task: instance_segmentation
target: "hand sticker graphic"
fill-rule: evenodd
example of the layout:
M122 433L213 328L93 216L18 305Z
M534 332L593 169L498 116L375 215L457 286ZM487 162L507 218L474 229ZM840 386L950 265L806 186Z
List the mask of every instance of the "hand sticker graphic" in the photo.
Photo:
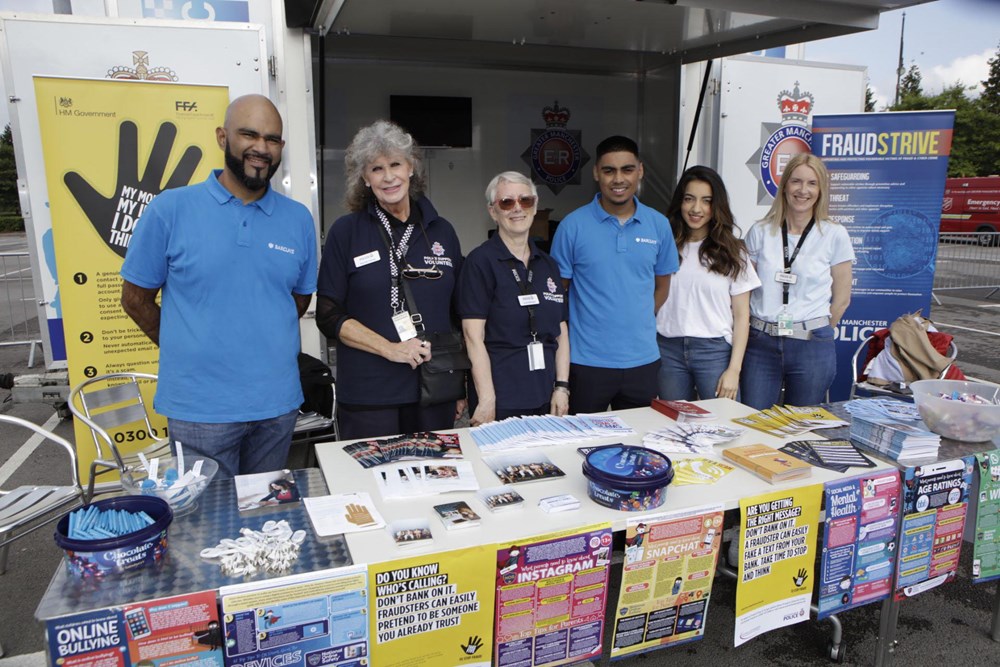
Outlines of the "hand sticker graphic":
M124 258L136 222L145 206L152 198L163 190L179 187L188 184L202 157L202 150L196 146L188 146L165 185L161 185L177 133L176 125L164 121L159 128L143 174L139 177L138 128L133 121L122 121L119 131L117 184L110 197L103 196L78 172L68 172L64 177L65 184L95 229L111 250Z
M483 643L482 639L478 636L473 636L468 639L468 644L464 645L460 645L463 651L468 655L473 655L482 647Z
M793 579L793 581L796 587L802 587L808 577L807 572L805 568L800 568L797 574Z
M346 516L348 522L361 526L373 523L375 522L368 508L363 505L353 504L349 504L345 507L347 511Z

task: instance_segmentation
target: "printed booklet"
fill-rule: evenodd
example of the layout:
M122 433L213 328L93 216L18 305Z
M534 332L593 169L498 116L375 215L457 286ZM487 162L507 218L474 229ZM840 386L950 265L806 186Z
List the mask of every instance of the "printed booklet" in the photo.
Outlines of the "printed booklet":
M723 457L751 472L771 483L803 478L810 476L812 468L809 464L776 449L762 444L731 447L723 451Z
M271 506L295 504L301 501L300 493L291 471L286 469L278 471L234 476L234 480L237 497L238 508L241 513L248 512Z
M479 526L481 523L481 517L464 501L456 502L433 506L445 527L449 530Z
M487 457L483 457L483 461L498 477L503 484L512 484L534 481L565 476L564 472L559 468L545 455L536 451L529 450L525 451Z
M511 486L507 485L480 490L476 497L485 505L488 510L495 513L523 507L524 505L524 498Z
M393 541L397 547L410 549L427 546L432 543L433 539L428 520L421 518L414 519L404 519L392 522L388 525L387 529Z

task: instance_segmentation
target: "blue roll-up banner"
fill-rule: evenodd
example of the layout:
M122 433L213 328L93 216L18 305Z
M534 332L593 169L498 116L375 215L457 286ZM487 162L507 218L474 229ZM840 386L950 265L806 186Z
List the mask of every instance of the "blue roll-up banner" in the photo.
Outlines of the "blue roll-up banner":
M847 399L851 383L851 358L859 343L876 330L888 327L899 315L920 310L929 315L937 249L941 206L952 140L954 111L841 114L813 117L811 151L823 159L830 172L830 218L848 228L857 258L853 271L852 300L837 330L838 373L830 392L831 401Z

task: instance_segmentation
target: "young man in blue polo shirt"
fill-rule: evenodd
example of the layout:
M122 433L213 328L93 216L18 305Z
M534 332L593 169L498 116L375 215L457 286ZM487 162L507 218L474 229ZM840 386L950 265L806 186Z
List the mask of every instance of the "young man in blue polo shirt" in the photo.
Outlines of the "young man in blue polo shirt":
M665 216L639 202L636 194L644 172L636 143L624 136L611 136L597 145L594 175L600 190L593 201L566 216L558 227L552 243L552 254L559 266L561 276L569 291L570 375L570 412L583 413L647 406L656 395L660 355L656 340L655 314L667 297L670 277L680 265L669 221Z
M218 144L225 154L225 168L213 172L204 183L163 191L146 208L130 242L121 272L123 280L122 304L126 312L160 348L158 385L153 407L168 419L169 436L190 454L207 456L219 461L221 477L282 469L285 465L298 410L303 400L297 362L300 346L298 320L304 313L316 288L317 265L315 229L308 209L271 189L268 183L280 164L283 143L281 115L264 96L250 95L233 100L226 113L224 126L216 130ZM162 290L162 309L154 299Z

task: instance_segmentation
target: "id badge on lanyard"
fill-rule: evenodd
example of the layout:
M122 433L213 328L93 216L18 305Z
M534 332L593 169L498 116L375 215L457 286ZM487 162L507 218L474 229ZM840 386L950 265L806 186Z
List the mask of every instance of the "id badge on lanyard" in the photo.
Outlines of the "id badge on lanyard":
M392 318L393 323L401 342L404 342L417 336L417 332L413 323L410 315L407 310L403 310L393 315Z
M529 371L545 370L544 345L536 340L528 344L527 347L529 366Z

